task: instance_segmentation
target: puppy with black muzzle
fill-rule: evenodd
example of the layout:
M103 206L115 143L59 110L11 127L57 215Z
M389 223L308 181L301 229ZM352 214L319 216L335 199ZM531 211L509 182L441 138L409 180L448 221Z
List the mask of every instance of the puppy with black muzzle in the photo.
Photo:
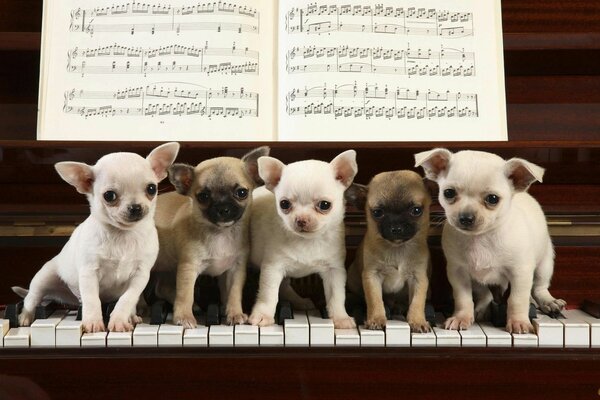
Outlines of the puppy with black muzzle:
M160 252L154 269L159 277L156 290L158 296L168 300L174 304L173 321L187 328L196 327L196 320L193 314L194 285L199 274L218 276L222 302L226 307L226 315L228 324L241 324L246 322L247 318L242 309L242 291L245 280L249 251L249 209L252 203L252 191L261 180L258 173L257 159L269 153L269 147L261 147L251 151L240 159L229 157L220 157L204 161L195 167L184 164L175 164L169 170L169 178L177 191L159 196L157 210L155 218L160 240Z
M467 329L475 318L480 319L485 315L492 298L488 285L498 285L505 290L510 283L510 294L508 301L506 328L508 332L524 333L534 331L528 315L531 294L543 312L558 312L566 306L565 301L553 297L549 291L554 264L554 253L544 213L536 200L526 192L533 182L542 180L544 169L523 159L514 158L507 161L494 154L477 151L462 151L454 154L445 149L435 149L415 155L416 165L424 168L427 177L439 184L439 200L445 211L447 220L443 230L442 245L447 261L447 275L453 290L455 309L454 314L446 322L446 329ZM474 306L473 294L478 302Z
M118 300L110 316L108 329L112 331L130 331L140 319L136 313L136 304L150 276L150 272L158 253L158 238L153 219L156 204L157 184L167 176L167 168L172 164L179 150L179 143L168 143L154 149L146 159L134 153L113 153L104 156L93 166L77 162L59 162L55 167L60 176L80 193L85 194L90 204L91 215L77 227L59 254L45 264L32 280L28 291L18 287L12 287L16 293L25 297L23 310L19 317L20 325L28 326L32 322L37 304L45 298L73 305L81 303L83 328L87 332L105 331L100 303Z
M377 174L367 186L354 185L347 191L347 197L354 200L357 207L365 209L367 221L367 231L348 273L348 289L359 296L364 294L367 306L367 318L364 325L369 329L382 329L386 324L383 294L392 295L399 300L409 304L407 320L413 332L427 332L431 329L425 317L425 304L428 292L430 264L430 257L427 242L429 226L429 210L431 199L422 179L417 173L410 171L394 171Z

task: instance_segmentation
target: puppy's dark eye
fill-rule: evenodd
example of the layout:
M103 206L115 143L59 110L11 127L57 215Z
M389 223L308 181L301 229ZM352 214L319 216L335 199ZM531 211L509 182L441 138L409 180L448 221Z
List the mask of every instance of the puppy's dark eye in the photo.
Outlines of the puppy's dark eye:
M318 203L318 207L320 211L328 211L331 207L331 203L323 200Z
M247 198L249 193L248 189L244 188L238 188L235 193L236 197L241 200L243 200Z
M377 208L378 209L373 209L371 212L372 216L377 219L383 217L384 213L385 212L381 209Z
M450 200L455 198L456 196L456 191L453 189L445 189L443 193L443 194L445 198Z
M487 204L492 205L492 206L497 205L500 200L499 196L498 196L494 194L489 194L491 195L486 196L485 201Z
M117 200L117 196L116 192L112 191L106 191L103 195L104 200L109 203L112 203L116 201Z
M199 193L198 192L197 199L200 203L204 203L208 202L210 198L210 194L207 191L203 191Z
M423 213L423 208L421 207L416 206L411 208L410 213L412 216L417 217L421 216Z
M154 196L157 192L157 188L155 184L149 184L146 189L147 194L151 196Z
M289 210L291 207L291 202L288 200L281 200L279 204L281 209L284 210Z

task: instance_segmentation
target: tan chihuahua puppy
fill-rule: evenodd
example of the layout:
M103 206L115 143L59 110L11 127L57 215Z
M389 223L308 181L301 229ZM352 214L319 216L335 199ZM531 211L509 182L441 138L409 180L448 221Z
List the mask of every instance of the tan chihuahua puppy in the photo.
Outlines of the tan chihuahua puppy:
M365 209L367 221L367 232L357 251L356 257L348 272L348 289L358 295L365 295L367 311L366 327L370 329L381 329L387 324L382 294L393 294L400 297L407 297L409 306L406 318L413 332L428 332L431 328L426 320L424 311L429 282L430 258L427 242L429 223L429 210L431 198L420 176L413 171L393 171L378 174L371 181L367 187L356 185L350 188L346 196L358 206Z
M232 324L243 324L248 320L242 309L242 291L246 276L246 270L249 254L249 211L252 201L251 193L260 181L257 162L258 158L269 154L269 147L261 147L251 151L242 158L220 157L204 161L195 167L183 164L175 164L169 170L169 178L177 191L159 196L155 220L159 234L160 250L155 269L158 274L157 295L170 301L174 306L173 321L187 328L196 327L196 320L193 314L194 285L199 274L218 276L222 302L226 307L227 323ZM176 280L174 273L176 266Z

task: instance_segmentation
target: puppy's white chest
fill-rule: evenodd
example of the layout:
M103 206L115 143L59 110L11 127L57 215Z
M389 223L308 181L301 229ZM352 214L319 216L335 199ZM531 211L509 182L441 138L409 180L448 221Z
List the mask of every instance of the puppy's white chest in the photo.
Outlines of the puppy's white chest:
M470 246L465 252L465 254L470 274L475 280L485 284L492 284L497 283L502 277L502 271L501 264L498 253L494 246L482 244Z
M409 277L409 275L405 269L403 264L397 267L395 266L388 266L382 271L383 275L383 291L386 293L395 293L401 290L404 286Z
M235 265L239 255L241 244L237 239L237 235L233 232L229 232L220 235L216 235L213 240L208 243L206 248L207 252L207 268L205 269L205 273L212 276L218 276L230 269Z

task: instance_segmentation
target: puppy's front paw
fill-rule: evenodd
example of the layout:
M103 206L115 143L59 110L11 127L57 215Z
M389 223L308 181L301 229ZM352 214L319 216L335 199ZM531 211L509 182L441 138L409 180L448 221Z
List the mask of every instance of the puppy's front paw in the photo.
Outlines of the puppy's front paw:
M540 307L541 311L547 314L556 314L565 309L567 302L561 299L552 299L552 300L546 303L540 304Z
M471 326L474 321L473 315L462 315L458 314L448 318L445 322L445 329L450 330L466 330Z
M34 319L34 314L35 313L24 310L19 314L18 321L20 326L30 326Z
M507 332L512 333L524 334L525 333L533 333L534 331L533 326L527 318L523 319L517 318L509 318L507 322L506 328Z
M227 314L227 324L230 325L239 325L244 324L248 321L248 317L246 314L239 312L241 313L235 313Z
M195 317L194 317L193 313L175 313L173 319L174 320L175 324L183 326L185 329L189 329L194 328L197 326L197 322Z
M382 329L386 326L387 320L385 315L376 315L369 317L365 322L365 327L368 329L374 330L378 330Z
M275 322L274 317L260 312L253 312L248 319L248 323L252 325L259 326L261 327L273 325Z
M337 329L348 329L355 328L356 324L353 318L346 316L347 317L339 318L333 318L334 326Z
M429 323L423 318L419 318L411 319L409 318L407 322L408 322L409 326L410 326L411 332L422 333L426 333L431 331L431 327Z
M82 321L83 328L86 333L104 332L106 330L105 327L104 323L101 317L99 318L84 318Z
M134 314L131 318L134 325L136 325L143 322L142 317L139 316Z
M108 330L112 332L112 331L119 332L128 332L132 331L134 327L130 320L127 316L117 315L112 314L110 318L108 326Z

